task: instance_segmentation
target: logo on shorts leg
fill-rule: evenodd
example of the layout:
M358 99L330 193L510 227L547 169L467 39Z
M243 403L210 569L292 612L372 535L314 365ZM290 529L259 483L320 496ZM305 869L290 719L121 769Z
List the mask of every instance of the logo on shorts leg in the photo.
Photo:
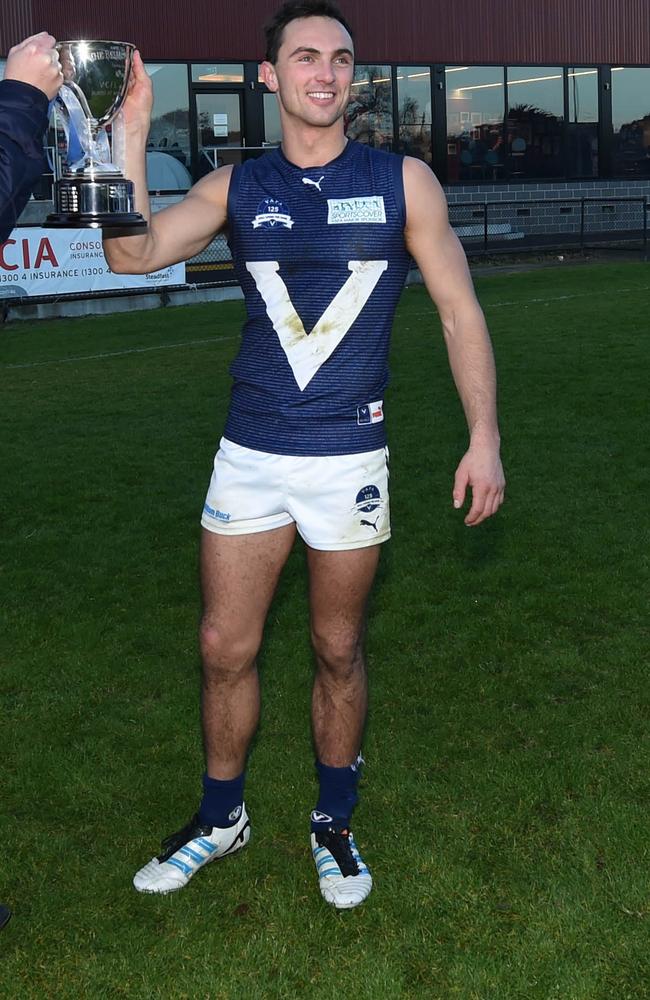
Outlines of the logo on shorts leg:
M360 521L360 526L364 526L372 529L377 533L379 532L377 525L381 517L382 510L385 506L385 501L381 496L379 488L375 485L369 485L364 487L358 492L353 510L359 514L365 514L369 515L376 511L380 511L373 519L362 517Z
M205 503L203 508L204 512L208 517L224 522L229 522L232 515L212 508L209 504Z

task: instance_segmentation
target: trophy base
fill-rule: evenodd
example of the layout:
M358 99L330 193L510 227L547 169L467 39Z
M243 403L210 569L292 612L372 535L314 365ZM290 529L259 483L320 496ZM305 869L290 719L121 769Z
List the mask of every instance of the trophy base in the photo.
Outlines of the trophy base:
M53 228L73 228L112 229L127 229L131 231L143 230L147 228L147 220L138 212L122 213L114 212L94 215L86 213L52 213L46 217L46 226Z
M46 218L46 225L54 227L69 228L116 229L132 231L146 228L147 220L135 210L134 184L117 174L101 178L84 176L63 178L54 184L54 211Z

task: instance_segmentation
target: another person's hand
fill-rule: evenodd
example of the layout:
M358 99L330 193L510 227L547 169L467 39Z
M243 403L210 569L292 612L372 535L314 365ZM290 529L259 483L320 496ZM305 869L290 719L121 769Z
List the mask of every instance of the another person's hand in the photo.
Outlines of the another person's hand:
M16 80L33 86L43 91L50 101L55 97L63 81L61 66L58 53L55 47L56 39L47 32L43 31L26 39L15 46L9 52L6 64L4 78Z

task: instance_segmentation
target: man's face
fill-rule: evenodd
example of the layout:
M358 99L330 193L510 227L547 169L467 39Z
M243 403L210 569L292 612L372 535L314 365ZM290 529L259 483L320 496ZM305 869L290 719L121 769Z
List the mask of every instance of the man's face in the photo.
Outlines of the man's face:
M278 94L281 106L288 115L309 126L328 127L342 117L348 104L354 69L353 43L349 34L338 21L323 16L295 19L285 27L275 66L265 62L261 73L269 90Z

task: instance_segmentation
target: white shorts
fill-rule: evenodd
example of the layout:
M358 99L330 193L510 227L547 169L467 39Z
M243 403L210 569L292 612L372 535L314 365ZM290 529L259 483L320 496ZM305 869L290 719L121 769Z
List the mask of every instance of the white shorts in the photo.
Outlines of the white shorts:
M276 455L248 449L221 438L201 520L202 526L213 533L237 535L264 531L295 523L299 534L310 547L321 550L343 550L365 547L386 541L390 536L388 484L388 448L350 455L305 457Z

